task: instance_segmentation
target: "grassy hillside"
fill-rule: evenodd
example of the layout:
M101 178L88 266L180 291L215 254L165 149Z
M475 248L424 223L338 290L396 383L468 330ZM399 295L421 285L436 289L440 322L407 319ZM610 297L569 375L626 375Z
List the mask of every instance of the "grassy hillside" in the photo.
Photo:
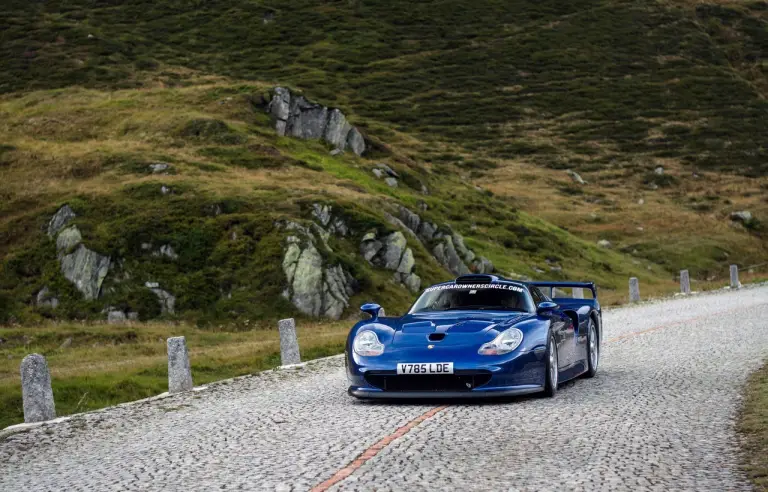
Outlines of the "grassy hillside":
M360 302L379 300L390 315L404 312L414 295L392 279L392 272L364 262L358 249L363 236L374 229L380 237L399 228L386 217L403 205L426 220L461 234L469 248L492 261L500 274L513 277L596 280L605 305L626 301L627 277L639 276L643 297L677 291L677 271L690 269L695 291L725 285L730 263L754 267L757 278L768 272L767 92L768 5L765 1L620 0L455 1L57 0L38 2L5 0L0 25L0 318L0 333L0 427L22 418L17 367L23 355L36 351L48 356L60 415L159 393L165 388L164 338L182 333L189 339L196 384L277 365L275 318L297 316L304 358L338 352ZM288 283L283 268L289 221L312 228L314 204L327 205L351 230L346 236L332 235L320 249L325 265L340 265L358 283L341 322L309 321L282 295ZM331 156L328 144L277 136L264 104L278 84L343 112L367 137L367 153ZM61 273L55 240L45 235L49 219L64 203L73 208L84 245L112 261L100 298L87 301ZM452 277L432 256L431 246L407 236L423 285ZM112 327L102 325L105 306L138 313L141 323ZM146 282L158 282L176 297L176 314L164 314ZM36 306L36 294L45 286L58 295L59 307ZM394 188L371 172L384 163L400 175ZM735 223L731 212L750 210L753 220ZM576 184L566 170L577 171L587 184ZM167 163L167 171L153 174L151 164ZM174 255L157 254L160 247L172 247Z
M0 162L4 178L0 184L0 311L6 320L36 321L44 317L101 318L106 304L137 310L145 320L161 315L155 299L141 286L157 279L177 296L179 316L205 324L274 318L297 313L280 294L286 286L281 266L284 234L276 224L286 220L308 220L312 203L331 204L353 227L353 237L334 243L325 254L352 272L361 286L350 305L377 295L397 310L406 308L412 295L390 280L390 274L362 262L356 248L361 236L373 227L383 233L394 229L381 212L401 204L464 235L470 248L492 260L501 274L533 277L595 279L607 301L623 300L627 276L640 276L646 293L674 290L676 270L687 267L701 284L726 277L728 263L758 264L768 260L761 218L766 217L766 80L763 56L768 39L766 2L542 1L420 2L194 1L101 1L70 0L39 3L9 1L0 32ZM371 149L361 159L348 153L334 158L324 143L277 137L262 103L276 84L288 86L312 100L342 109L366 135ZM86 302L60 274L54 244L42 231L49 217L65 202L74 208L87 247L121 262L105 282L107 296ZM418 241L410 241L424 283L450 277ZM63 301L55 313L32 306L35 293L43 286L54 286ZM377 163L386 163L402 175L399 188L391 188L370 173ZM142 244L172 244L179 261L148 254ZM756 218L743 226L727 219L730 211L749 209ZM147 167L158 160L173 165L170 175L151 175ZM577 170L589 184L575 184L564 169ZM595 246L601 238L612 242L610 249Z

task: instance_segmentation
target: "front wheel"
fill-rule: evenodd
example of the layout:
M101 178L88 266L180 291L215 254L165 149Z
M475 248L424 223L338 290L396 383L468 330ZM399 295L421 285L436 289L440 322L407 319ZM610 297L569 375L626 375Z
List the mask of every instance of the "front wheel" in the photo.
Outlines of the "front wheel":
M544 396L549 397L554 397L557 392L558 386L558 360L557 347L555 341L554 336L550 334L548 345L546 361L547 361L547 369L545 379L545 383Z
M587 361L588 369L584 376L586 378L591 378L595 376L598 370L600 351L599 341L595 325L594 320L590 317L588 328L587 351Z

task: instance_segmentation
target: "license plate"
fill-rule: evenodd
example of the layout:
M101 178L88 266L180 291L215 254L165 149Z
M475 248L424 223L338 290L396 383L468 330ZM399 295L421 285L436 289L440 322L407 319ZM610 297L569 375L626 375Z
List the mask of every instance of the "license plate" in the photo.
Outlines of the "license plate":
M397 363L397 375L426 374L453 374L453 362L441 362L439 363Z

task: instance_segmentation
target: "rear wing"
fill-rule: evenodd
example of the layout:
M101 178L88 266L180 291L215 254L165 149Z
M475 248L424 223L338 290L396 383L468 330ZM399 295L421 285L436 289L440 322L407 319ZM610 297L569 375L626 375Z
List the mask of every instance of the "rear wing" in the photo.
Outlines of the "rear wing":
M556 289L560 288L583 289L587 289L591 291L593 299L597 299L597 290L594 282L574 282L542 281L535 281L528 284L544 289L548 289L549 297L553 298L560 297L555 294ZM576 291L574 291L574 297L576 297Z

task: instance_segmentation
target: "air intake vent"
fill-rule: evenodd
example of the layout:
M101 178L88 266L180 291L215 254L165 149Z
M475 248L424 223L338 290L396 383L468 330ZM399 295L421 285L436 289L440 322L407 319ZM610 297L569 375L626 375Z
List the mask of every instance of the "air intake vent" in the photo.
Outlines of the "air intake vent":
M491 283L499 279L495 276L487 275L465 275L458 277L455 281L456 284L474 284Z

